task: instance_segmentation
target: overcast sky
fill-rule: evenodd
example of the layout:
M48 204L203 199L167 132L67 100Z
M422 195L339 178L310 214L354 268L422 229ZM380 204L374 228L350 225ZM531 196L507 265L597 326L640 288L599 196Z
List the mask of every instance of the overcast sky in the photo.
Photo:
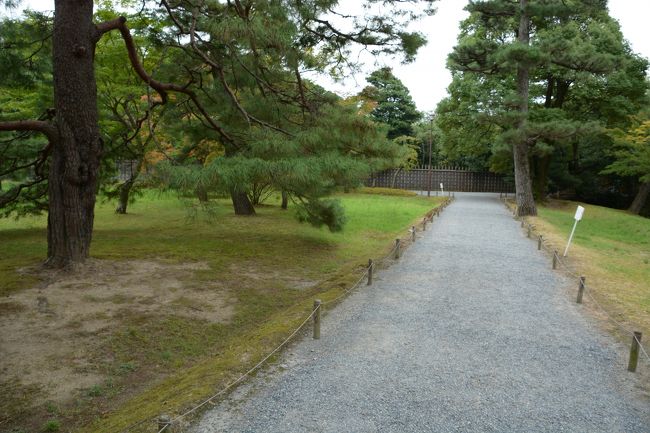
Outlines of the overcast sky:
M384 59L376 60L368 56L361 59L366 63L365 70L341 83L333 83L329 80L318 79L323 85L343 95L354 94L367 85L364 78L369 72L383 66L391 66L396 76L402 80L409 89L419 109L423 111L433 111L439 100L446 96L446 89L451 79L449 72L445 69L446 57L456 43L459 22L468 15L463 9L468 0L439 0L437 4L437 14L412 25L412 29L425 33L429 41L428 45L421 49L415 62L402 66L398 60ZM650 0L609 0L610 14L620 22L624 36L630 43L633 50L646 58L650 58L650 34L647 30L650 13ZM22 3L38 10L53 10L53 0L27 0ZM341 8L357 9L361 0L341 0Z

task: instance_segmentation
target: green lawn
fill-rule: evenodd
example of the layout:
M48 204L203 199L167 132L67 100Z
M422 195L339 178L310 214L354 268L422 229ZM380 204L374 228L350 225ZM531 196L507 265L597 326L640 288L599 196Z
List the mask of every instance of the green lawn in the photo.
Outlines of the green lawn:
M131 206L127 215L115 215L112 204L97 204L94 236L91 251L92 258L113 261L152 260L173 265L179 263L202 263L200 269L183 277L183 291L189 294L212 289L217 281L219 289L234 305L233 318L227 323L212 323L171 313L147 314L128 313L129 298L122 295L110 297L109 305L125 309L110 329L97 335L98 347L96 355L87 362L104 377L103 382L84 391L71 403L57 403L55 412L50 405L29 410L7 395L0 399L0 409L10 412L9 419L32 419L24 429L32 430L54 417L63 431L74 430L115 432L129 424L158 414L162 410L172 413L213 392L239 372L249 367L291 332L309 310L314 298L333 299L354 282L369 259L386 255L396 236L405 236L408 227L441 202L442 198L417 197L406 194L388 196L369 192L339 195L349 219L344 232L335 233L298 223L291 210L283 211L274 203L258 207L255 217L236 217L227 200L215 200L210 213L188 211L188 203L182 203L173 195L149 191ZM1 295L28 293L41 276L37 273L26 274L19 269L36 266L46 256L45 217L0 221L0 243L2 247L0 266ZM24 390L24 404L39 397L38 390ZM77 344L73 338L61 344ZM178 305L191 302L181 297ZM63 358L51 362L69 362Z
M579 273L587 278L587 284L592 294L615 318L630 327L650 335L650 219L641 217L622 211L581 203L586 209L583 219L579 222L569 254L569 262ZM538 226L541 233L562 253L574 221L573 216L578 203L561 201L553 201L539 208L539 217L531 219L533 223ZM620 335L627 341L628 335Z

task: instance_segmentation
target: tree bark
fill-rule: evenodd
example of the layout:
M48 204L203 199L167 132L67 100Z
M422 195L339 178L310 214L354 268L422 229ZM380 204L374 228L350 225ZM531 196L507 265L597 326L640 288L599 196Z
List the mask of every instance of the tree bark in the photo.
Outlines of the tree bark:
M630 212L638 215L644 207L650 193L650 183L641 183L638 191L631 205L628 210Z
M196 189L196 193L197 197L201 203L207 203L209 200L208 193L206 189L200 187Z
M517 210L517 214L520 216L537 215L537 212L532 190L532 185L530 172L529 149L526 133L526 127L528 112L529 86L529 65L524 61L519 63L517 70L517 89L519 100L519 113L520 117L517 127L519 131L519 137L513 147ZM527 9L528 4L528 0L520 0L521 15L519 25L518 40L520 44L529 45L530 35L530 20Z
M242 215L246 216L255 215L255 210L248 196L245 192L238 191L233 189L231 192L231 197L234 209L236 215Z
M120 214L126 214L127 210L130 192L135 181L135 179L130 179L123 183L119 188L118 204L115 210L115 213Z
M89 255L94 218L94 210L102 146L98 123L97 95L93 61L97 37L97 30L92 20L93 0L56 0L53 39L53 62L54 94L58 139L53 144L49 175L48 254L47 265L54 267L64 267L84 261Z
M288 196L287 192L283 190L281 193L281 209L286 210L287 210L288 206Z

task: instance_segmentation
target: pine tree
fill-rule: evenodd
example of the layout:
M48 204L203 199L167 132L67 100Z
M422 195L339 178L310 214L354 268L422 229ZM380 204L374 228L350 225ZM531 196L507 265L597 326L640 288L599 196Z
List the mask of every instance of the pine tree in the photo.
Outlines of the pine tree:
M628 87L620 95L627 100L614 104L625 111L639 102L639 91L644 92L645 84L639 80L638 71L644 71L646 66L625 45L617 25L607 14L606 2L550 1L531 0L516 2L501 0L471 2L468 8L472 15L464 23L459 43L449 58L450 67L456 71L456 80L464 80L465 75L482 77L476 82L484 84L489 81L500 80L503 85L481 99L490 105L476 107L477 117L489 118L496 129L498 141L512 147L519 212L523 215L534 214L533 181L538 197L544 199L552 154L557 149L562 150L571 145L577 154L576 144L582 136L594 130L594 122L606 123L611 119L593 115L599 95L599 83L615 82L620 71L626 71ZM589 99L581 98L590 92Z
M367 81L372 85L363 90L361 94L362 98L372 101L376 104L370 115L375 121L385 124L389 126L388 134L388 138L393 139L402 136L413 136L413 124L422 118L422 114L418 111L407 87L393 74L392 69L388 67L384 67L373 72L367 77Z

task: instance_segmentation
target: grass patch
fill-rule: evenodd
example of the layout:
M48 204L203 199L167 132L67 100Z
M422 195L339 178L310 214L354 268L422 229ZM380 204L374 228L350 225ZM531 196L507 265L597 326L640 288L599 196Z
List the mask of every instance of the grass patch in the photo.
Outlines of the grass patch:
M162 409L174 413L210 394L256 362L290 333L309 310L315 296L326 300L335 298L357 278L359 269L371 258L383 256L392 246L394 238L406 234L406 229L443 200L401 193L386 196L373 189L338 195L346 211L348 223L341 234L298 223L291 212L272 205L259 206L256 217L236 217L228 201L214 200L209 217L200 213L189 218L188 210L174 195L148 192L130 207L127 215L115 215L112 204L98 202L91 254L94 258L119 261L152 260L170 264L197 263L196 271L185 273L177 299L159 313L134 313L128 307L145 302L106 290L106 296L87 296L83 299L95 308L112 307L119 312L112 315L99 311L92 313L92 318L113 321L109 333L97 335L98 347L88 365L106 379L103 383L84 390L73 404L59 404L57 419L68 429L92 432L114 432L142 419L158 415ZM21 220L0 220L0 241L8 258L0 263L0 295L15 294L33 287L38 277L19 270L39 264L46 255L45 217L34 217ZM180 315L179 310L205 309L211 306L197 303L186 293L214 290L216 283L234 312L228 321L219 323ZM48 419L48 412L44 407L31 421L40 430ZM13 305L4 305L6 311L21 310ZM72 333L81 325L80 321L69 326ZM61 344L75 344L73 337Z
M592 295L617 320L636 330L642 331L646 336L650 334L650 220L623 211L580 203L586 209L583 219L579 222L568 256L569 263L581 274L585 276ZM578 203L563 201L552 201L538 208L539 216L530 220L546 238L562 253L574 222L573 217ZM626 343L629 336L624 335Z

